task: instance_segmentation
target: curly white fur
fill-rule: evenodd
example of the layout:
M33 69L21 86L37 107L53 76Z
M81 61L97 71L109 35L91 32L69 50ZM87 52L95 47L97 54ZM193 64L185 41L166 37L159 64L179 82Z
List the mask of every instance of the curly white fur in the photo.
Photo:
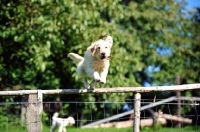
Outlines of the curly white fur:
M75 124L75 121L73 117L63 118L58 118L58 114L59 115L57 111L56 114L55 112L52 118L52 121L51 132L54 132L57 126L59 128L58 131L59 132L67 132L66 127L66 126Z

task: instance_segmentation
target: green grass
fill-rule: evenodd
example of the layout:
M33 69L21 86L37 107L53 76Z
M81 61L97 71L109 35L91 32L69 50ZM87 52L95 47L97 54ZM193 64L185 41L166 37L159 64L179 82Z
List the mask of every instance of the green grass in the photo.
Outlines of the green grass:
M199 132L200 130L200 126L197 130L197 128L193 126L189 126L182 128L179 129L177 128L163 127L159 126L161 127L156 127L158 129L155 129L155 127L149 127L145 127L140 130L140 132ZM85 129L87 128L81 129L82 128L67 127L67 132L133 132L133 128L119 128L121 129L113 128L92 128L94 129L89 128ZM0 128L0 132L26 132L26 128L24 127L20 127L20 125L16 126L10 126L8 125L3 128ZM50 127L45 125L43 127L43 132L50 132Z
M132 132L132 128L125 128L121 129L111 128L92 128L94 129L86 128L82 129L78 128L69 128L68 127L67 132Z
M200 131L200 127L198 128L197 128L193 126L187 126L182 128L178 128L164 127L158 127L156 130L155 127L148 127L142 128L140 132L199 132Z

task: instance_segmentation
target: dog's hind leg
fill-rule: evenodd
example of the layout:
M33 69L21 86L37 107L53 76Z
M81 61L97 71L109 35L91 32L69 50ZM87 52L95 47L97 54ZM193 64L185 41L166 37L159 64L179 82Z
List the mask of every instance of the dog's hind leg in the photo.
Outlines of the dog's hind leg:
M84 78L83 81L84 85L86 89L90 88L90 86L86 78Z
M59 126L58 132L63 132L63 126Z
M63 127L63 132L67 132L66 127Z
M94 79L90 84L90 88L94 88L94 85L97 83Z
M50 132L55 132L55 128L57 128L55 126L51 126L51 128Z
M55 132L56 126L56 122L53 120L50 132Z

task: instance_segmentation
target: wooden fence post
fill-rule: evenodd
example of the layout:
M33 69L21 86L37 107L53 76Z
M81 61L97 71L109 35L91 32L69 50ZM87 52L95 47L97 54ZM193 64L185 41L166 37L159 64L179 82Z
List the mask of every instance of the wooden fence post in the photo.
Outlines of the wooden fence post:
M42 132L42 113L43 109L42 98L42 94L39 89L38 92L38 94L29 94L28 100L28 104L26 117L27 131L28 132Z
M134 96L134 132L140 132L140 117L141 103L141 94L140 93L136 93Z

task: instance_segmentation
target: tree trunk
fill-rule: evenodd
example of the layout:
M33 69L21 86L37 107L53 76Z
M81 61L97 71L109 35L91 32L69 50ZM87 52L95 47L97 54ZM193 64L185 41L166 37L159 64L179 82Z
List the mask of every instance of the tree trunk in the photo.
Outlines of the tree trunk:
M177 116L180 117L181 117L181 101L180 96L181 98L181 92L179 91L176 92L177 100ZM176 85L180 85L180 76L177 76L176 79ZM178 122L176 125L177 128L181 128L181 122Z

